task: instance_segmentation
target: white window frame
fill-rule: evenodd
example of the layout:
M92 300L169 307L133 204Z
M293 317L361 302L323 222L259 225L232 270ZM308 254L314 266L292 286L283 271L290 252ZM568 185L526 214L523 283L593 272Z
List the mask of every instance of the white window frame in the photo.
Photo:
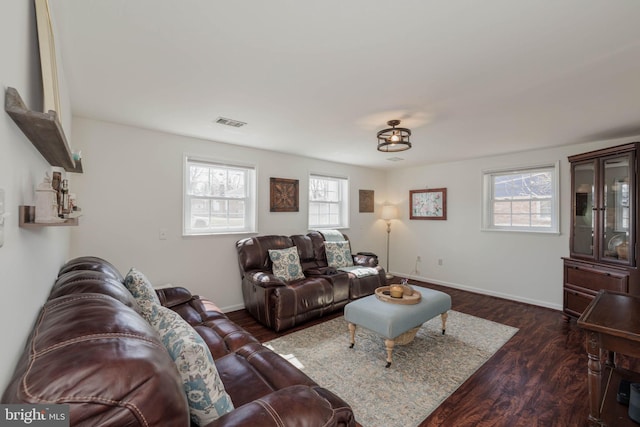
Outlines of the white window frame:
M183 163L184 167L183 182L183 236L189 236L208 235L231 234L256 233L256 216L257 198L256 185L257 175L255 165L234 162L224 161L193 155L185 154ZM195 195L189 193L190 175L190 166L197 165L214 167L237 171L242 171L245 175L245 194L241 197L231 197L204 195ZM245 206L243 219L241 227L235 225L194 227L191 223L191 203L194 199L227 201L232 200L243 200ZM225 213L229 214L228 209Z
M623 180L619 180L614 184L615 198L615 207L617 205L614 232L629 232L630 218L630 209L629 205L630 197L630 187L629 183Z
M349 227L349 177L331 175L316 173L309 173L308 198L308 227L310 230L333 229L343 229ZM317 201L313 200L311 188L312 181L316 179L338 182L338 200L330 202ZM328 204L338 209L338 223L315 223L312 220L312 215L314 211L314 205Z
M482 231L490 231L525 232L547 234L560 234L559 209L560 202L559 179L559 161L554 163L547 163L543 164L510 168L490 170L483 171L482 206ZM551 185L552 189L551 201L551 224L547 227L540 226L504 225L496 225L494 222L494 214L493 209L495 198L493 192L493 187L494 179L499 176L516 175L536 172L550 172L552 181ZM534 196L520 200L532 202L544 199L536 199Z

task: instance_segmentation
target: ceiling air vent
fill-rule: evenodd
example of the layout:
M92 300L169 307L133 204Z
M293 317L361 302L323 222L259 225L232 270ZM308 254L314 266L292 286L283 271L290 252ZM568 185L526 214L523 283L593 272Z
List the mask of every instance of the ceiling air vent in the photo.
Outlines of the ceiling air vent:
M235 120L222 117L218 117L215 121L215 123L226 125L239 128L247 124L247 123Z

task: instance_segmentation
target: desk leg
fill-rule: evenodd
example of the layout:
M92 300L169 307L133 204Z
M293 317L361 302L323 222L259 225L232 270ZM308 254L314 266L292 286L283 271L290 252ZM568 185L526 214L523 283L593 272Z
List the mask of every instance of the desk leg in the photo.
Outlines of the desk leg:
M588 418L588 422L589 426L600 426L600 407L602 400L602 378L601 349L599 343L599 334L595 332L589 332L586 337L586 347L588 355L588 377L589 399L590 412Z

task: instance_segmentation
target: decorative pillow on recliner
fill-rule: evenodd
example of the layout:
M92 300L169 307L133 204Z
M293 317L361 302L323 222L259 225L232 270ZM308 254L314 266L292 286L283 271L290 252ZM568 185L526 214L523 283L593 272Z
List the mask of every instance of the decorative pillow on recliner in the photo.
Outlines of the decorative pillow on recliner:
M300 262L299 256L297 251L297 247L294 246L286 249L276 250L269 250L269 256L272 262L272 270L274 275L278 278L287 282L304 278L304 276Z
M149 322L158 332L161 340L176 364L179 373L182 379L189 406L192 421L201 426L205 425L234 409L231 399L225 390L208 347L200 335L179 315L171 309L158 305L154 305L151 310Z
M149 312L151 306L161 304L159 299L152 285L146 276L135 268L131 268L127 274L124 281L125 286L133 296L138 304L140 314L148 320Z
M353 258L350 249L350 245L348 241L343 241L339 242L324 242L325 251L327 259L328 265L331 267L337 268L353 266Z

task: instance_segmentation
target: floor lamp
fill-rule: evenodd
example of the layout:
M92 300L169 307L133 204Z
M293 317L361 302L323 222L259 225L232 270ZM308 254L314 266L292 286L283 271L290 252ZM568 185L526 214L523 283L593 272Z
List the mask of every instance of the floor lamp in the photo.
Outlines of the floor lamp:
M391 226L391 220L396 219L398 214L396 206L389 204L385 204L382 208L381 218L386 221L387 227L387 245L386 258L387 262L386 267L386 278L390 279L394 277L389 271L389 245Z

